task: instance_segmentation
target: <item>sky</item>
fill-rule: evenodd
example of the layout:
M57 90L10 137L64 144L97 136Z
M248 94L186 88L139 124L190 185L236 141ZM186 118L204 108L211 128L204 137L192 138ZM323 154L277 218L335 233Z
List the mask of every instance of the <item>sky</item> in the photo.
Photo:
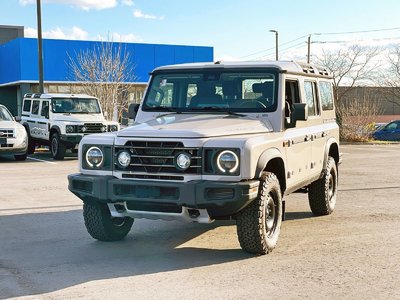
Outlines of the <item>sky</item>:
M345 0L274 0L249 0L243 1L225 0L57 0L42 0L42 29L44 37L60 39L101 40L165 44L209 46L214 47L214 60L255 60L275 58L275 34L269 30L278 30L279 44L279 58L283 60L298 59L306 59L307 47L307 36L311 34L311 53L316 54L323 49L328 49L353 43L386 46L400 44L400 23L399 19L400 1L396 0ZM36 0L0 0L0 25L24 25L26 37L37 37Z

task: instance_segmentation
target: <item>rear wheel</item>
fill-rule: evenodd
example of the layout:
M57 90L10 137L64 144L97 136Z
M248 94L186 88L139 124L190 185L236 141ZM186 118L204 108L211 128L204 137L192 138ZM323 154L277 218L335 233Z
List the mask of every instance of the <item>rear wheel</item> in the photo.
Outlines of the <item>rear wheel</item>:
M123 239L129 232L135 219L129 217L121 218L116 218L112 217L108 208L106 204L88 203L84 203L83 208L83 213L85 225L88 232L92 237L98 240L103 241L115 241Z
M321 178L314 182L309 186L308 196L309 200L309 204L312 212L316 215L328 215L332 213L335 207L337 197L338 175L336 163L334 159L329 156L327 162L325 169Z
M279 237L282 220L282 196L278 179L273 173L265 172L261 177L258 197L247 207L240 213L237 219L237 232L239 241L241 246L244 251L257 254L266 254L272 251L275 247Z
M65 145L62 142L58 133L53 133L51 136L51 141L50 148L53 158L57 160L63 160L65 155L66 149Z

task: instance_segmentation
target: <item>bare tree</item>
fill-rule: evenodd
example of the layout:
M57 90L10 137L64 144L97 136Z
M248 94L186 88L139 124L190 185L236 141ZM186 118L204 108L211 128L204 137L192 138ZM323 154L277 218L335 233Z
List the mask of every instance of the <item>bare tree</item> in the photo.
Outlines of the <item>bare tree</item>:
M358 45L354 45L347 48L339 48L335 50L323 50L322 55L316 57L315 63L324 67L332 73L334 84L334 92L336 101L340 102L343 96L355 87L355 86L365 84L373 80L374 70L379 62L374 61L374 60L380 52L380 49L376 47L367 47ZM342 89L338 89L340 85Z
M383 87L382 92L387 102L391 103L395 105L400 106L400 45L398 45L390 50L389 51L387 57L387 69L380 74L380 85Z
M382 104L368 94L358 98L346 99L348 101L341 101L337 103L336 109L341 121L341 139L348 141L366 141L370 138L372 133L375 129L374 122L376 116L382 113Z
M96 97L100 100L103 110L106 114L108 119L121 119L123 110L127 108L128 104L128 92L129 82L135 81L134 66L130 61L130 53L123 47L121 43L115 44L112 42L99 42L94 48L81 51L74 56L69 55L69 64L72 75L76 81L82 84L79 88L82 92Z

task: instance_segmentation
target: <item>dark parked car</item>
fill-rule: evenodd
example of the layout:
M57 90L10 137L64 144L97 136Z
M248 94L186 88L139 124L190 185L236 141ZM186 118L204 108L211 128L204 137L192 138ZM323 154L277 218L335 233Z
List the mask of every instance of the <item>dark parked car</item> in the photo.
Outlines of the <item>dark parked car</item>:
M374 132L373 136L375 140L392 141L400 141L400 120L396 120L391 122L386 125L379 128Z

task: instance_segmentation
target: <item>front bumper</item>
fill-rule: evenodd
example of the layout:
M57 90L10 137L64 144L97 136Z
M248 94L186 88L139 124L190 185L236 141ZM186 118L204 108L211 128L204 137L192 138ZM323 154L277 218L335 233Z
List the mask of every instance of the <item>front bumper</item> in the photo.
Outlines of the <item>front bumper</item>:
M112 176L95 176L79 174L73 174L68 176L69 184L69 190L84 201L91 202L114 203L124 203L126 210L160 213L165 214L176 214L181 212L184 208L206 210L208 214L212 219L229 217L239 212L253 200L257 197L258 191L259 181L255 180L240 182L228 182L199 180L187 182L167 182L131 180L118 179Z
M61 139L64 143L73 144L79 144L84 135L82 134L63 134L62 136L61 134Z

